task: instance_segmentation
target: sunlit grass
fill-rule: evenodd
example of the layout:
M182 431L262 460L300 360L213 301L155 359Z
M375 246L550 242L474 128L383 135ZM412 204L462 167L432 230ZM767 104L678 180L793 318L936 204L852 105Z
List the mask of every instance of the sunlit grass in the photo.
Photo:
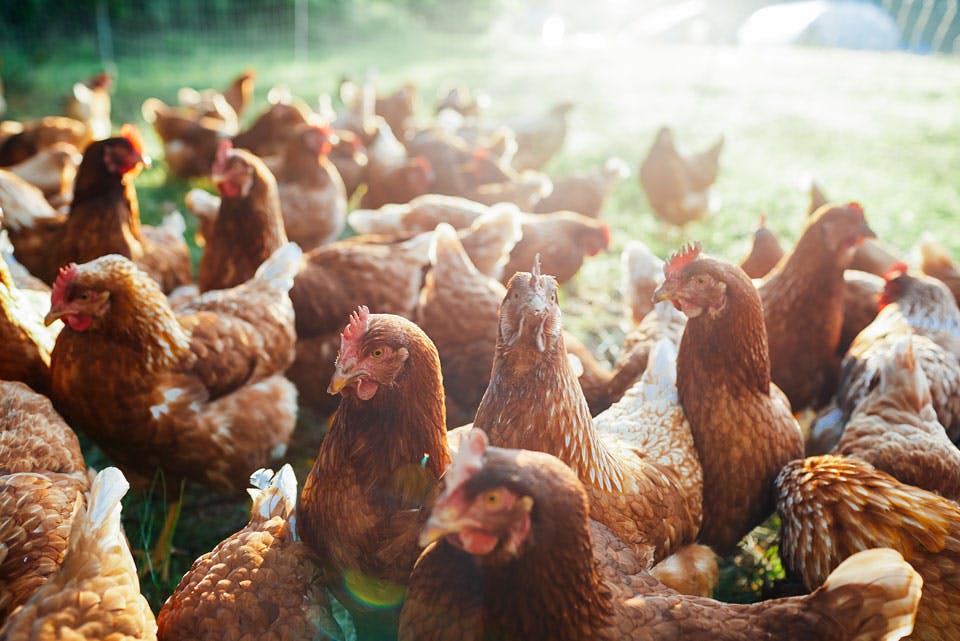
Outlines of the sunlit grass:
M139 104L150 95L172 102L179 86L222 86L247 65L258 69L257 111L263 106L269 85L280 82L312 103L321 92L334 92L342 74L360 77L375 69L384 90L411 79L421 86L420 122L429 122L431 97L446 81L461 81L490 93L492 119L545 112L557 100L575 101L568 144L548 169L555 174L589 168L616 154L636 169L660 124L672 124L680 145L698 151L723 134L727 140L717 187L722 204L709 220L688 226L685 238L655 222L634 175L621 183L603 214L614 230L614 251L589 261L563 299L566 323L607 357L614 357L620 341L619 252L628 239L641 238L662 256L685 240L700 239L709 253L735 261L746 253L758 215L766 211L770 226L789 243L797 237L807 205L806 182L815 176L831 197L861 202L882 242L905 253L923 231L934 231L953 253L960 256L960 190L956 189L960 166L960 61L902 54L799 49L749 50L723 46L674 46L568 37L560 47L544 48L535 37L520 39L498 29L485 36L423 32L408 25L377 38L312 44L307 65L294 64L291 49L228 50L196 39L191 50L172 56L141 55L119 61L113 120L141 122ZM91 44L79 42L50 53L41 64L22 60L5 69L11 117L35 117L60 111L60 99L74 81L100 70ZM224 499L190 487L174 543L172 581L163 584L154 575L144 579L144 588L156 610L194 559L247 521L245 498ZM745 558L725 568L721 596L737 600L756 598L767 576L780 576L777 559L748 551ZM156 223L168 205L180 208L188 187L204 183L169 180L160 161L137 180L143 218ZM132 491L125 501L125 523L134 548L150 550L167 506L159 493ZM316 449L322 420L305 417L292 453L302 483ZM98 467L107 462L88 446L89 462ZM160 151L156 138L148 134L149 151L159 160ZM764 547L772 539L759 532Z

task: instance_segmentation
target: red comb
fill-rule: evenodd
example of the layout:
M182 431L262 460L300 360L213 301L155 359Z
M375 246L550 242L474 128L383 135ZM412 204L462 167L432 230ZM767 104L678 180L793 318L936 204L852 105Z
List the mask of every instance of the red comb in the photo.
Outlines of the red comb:
M233 148L232 141L227 138L219 143L216 152L215 160L212 169L212 174L223 174L226 170L226 165L229 151Z
M905 262L901 261L900 262L894 263L883 275L884 280L888 282L907 274L909 270L908 266Z
M861 204L857 202L850 202L845 206L848 208L863 214L864 210Z
M699 257L702 248L702 244L699 240L695 242L690 243L683 247L672 255L664 267L665 275L676 274Z
M541 262L540 255L538 252L535 256L533 265L531 269L531 274L534 280L538 280L541 276Z
M480 147L475 149L472 153L472 159L476 161L482 161L488 159L490 153L487 148Z
M368 324L369 310L367 306L361 305L351 314L350 319L347 325L344 329L341 335L343 341L352 341L361 338L367 330Z
M120 130L120 136L126 139L137 153L142 155L144 151L142 136L138 128L134 125L128 123L123 125Z
M65 302L70 289L78 275L78 268L76 263L71 263L59 269L58 276L52 288L51 297L51 306L55 306Z

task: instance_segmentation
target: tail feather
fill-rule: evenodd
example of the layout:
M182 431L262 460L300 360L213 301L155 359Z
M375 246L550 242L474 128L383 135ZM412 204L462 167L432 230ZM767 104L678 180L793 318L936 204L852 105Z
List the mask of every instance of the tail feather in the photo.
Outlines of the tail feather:
M293 287L294 278L303 269L303 252L296 243L289 242L276 250L266 261L261 264L254 276L254 280L268 284L275 290L287 292Z
M84 533L93 533L100 529L114 515L119 522L120 501L130 488L129 483L120 470L114 467L104 468L96 477L90 491L89 506L85 516L81 520L81 528Z
M850 641L897 641L912 633L922 589L923 579L897 551L887 548L877 548L860 552L848 558L829 575L824 585L811 595L812 602L834 620L847 622Z
M654 345L648 357L647 367L640 379L645 397L649 399L658 398L664 398L676 403L678 399L676 366L677 350L673 342L668 338L661 338Z
M454 228L447 223L439 223L431 236L428 253L430 262L433 267L438 267L443 263L449 268L451 262L459 263L460 267L472 272L477 271L466 253Z
M953 267L952 261L945 247L928 232L925 232L921 237L917 245L921 258L921 267L922 271L926 272L928 268L945 268L949 269Z
M275 475L272 470L263 468L259 469L251 475L250 482L254 487L247 490L253 500L252 512L266 519L278 516L289 518L294 514L297 502L297 480L290 464L285 464Z

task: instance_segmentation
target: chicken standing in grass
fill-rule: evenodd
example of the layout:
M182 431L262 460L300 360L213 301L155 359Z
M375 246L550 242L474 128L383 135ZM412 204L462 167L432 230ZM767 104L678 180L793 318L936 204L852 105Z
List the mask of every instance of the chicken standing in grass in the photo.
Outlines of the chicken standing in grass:
M680 403L689 422L704 473L704 512L699 541L714 547L721 554L729 554L744 535L770 515L774 508L773 481L784 464L803 455L803 443L800 428L793 416L786 396L772 382L766 330L760 296L745 272L734 265L700 255L701 247L698 242L674 254L665 267L665 280L655 294L654 301L670 300L688 319L678 351L677 372Z

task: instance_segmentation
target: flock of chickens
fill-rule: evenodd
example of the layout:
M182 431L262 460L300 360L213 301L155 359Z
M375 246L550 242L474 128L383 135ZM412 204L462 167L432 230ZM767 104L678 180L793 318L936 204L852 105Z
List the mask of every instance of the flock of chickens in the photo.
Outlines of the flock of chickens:
M557 291L589 257L611 247L610 229L598 219L605 197L629 171L617 158L582 176L552 177L540 171L563 144L571 103L556 104L543 118L492 125L471 90L458 86L437 100L433 125L415 126L413 85L381 97L370 84L342 83L340 113L326 100L315 110L280 90L246 130L238 125L252 98L254 74L246 71L223 92L182 90L176 107L148 98L142 112L160 137L169 171L179 177L211 176L217 195L196 188L185 195L203 252L194 279L181 216L173 212L156 228L141 225L134 179L147 161L139 131L127 125L112 137L108 75L77 84L64 116L0 124L0 203L6 243L0 273L0 639L343 639L330 597L347 607L359 639L449 640L638 639L960 640L960 274L936 242L924 241L920 268L910 268L876 241L859 204L832 204L815 187L803 235L786 253L761 220L752 252L739 266L709 257L693 242L663 261L636 240L623 253L625 296L632 325L617 363L610 369L563 327ZM188 482L253 497L249 524L197 559L156 617L140 592L137 570L120 524L120 501L131 483L147 485L159 476L172 497ZM775 511L781 520L779 556L810 593L742 606L713 601L718 559ZM724 140L699 155L681 157L664 127L638 172L652 208L665 223L681 226L706 214ZM332 418L301 492L291 465L267 469L284 456L302 407ZM117 467L87 470L74 429L88 435ZM150 562L163 568L181 504L175 501Z

